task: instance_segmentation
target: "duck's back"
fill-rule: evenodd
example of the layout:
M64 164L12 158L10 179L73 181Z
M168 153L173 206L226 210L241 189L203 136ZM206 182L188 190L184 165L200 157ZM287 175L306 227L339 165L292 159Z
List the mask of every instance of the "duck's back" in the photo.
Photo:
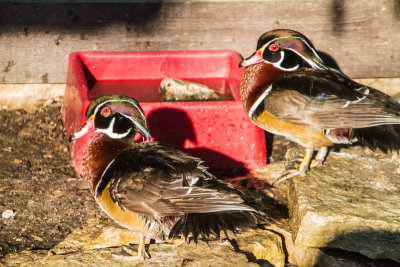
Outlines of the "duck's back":
M155 239L163 239L171 235L192 235L196 238L200 235L218 234L222 230L229 230L234 231L256 226L260 216L250 207L245 204L239 191L229 184L219 181L202 166L200 159L196 158L169 146L155 142L137 143L129 149L122 152L109 164L96 188L96 199L108 215L125 227Z

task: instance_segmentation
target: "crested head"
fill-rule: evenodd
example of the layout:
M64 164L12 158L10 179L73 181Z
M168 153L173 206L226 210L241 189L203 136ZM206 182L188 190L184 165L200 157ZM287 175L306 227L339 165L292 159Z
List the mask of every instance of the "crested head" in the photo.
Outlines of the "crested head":
M137 132L141 134L144 139L149 139L151 138L144 113L137 101L129 97L117 95L109 95L105 96L102 96L92 101L86 111L86 122L81 128L70 137L70 141L81 137L90 132L98 132L103 133L114 139L119 139L132 136Z
M263 62L271 65L284 71L294 71L303 66L319 69L327 69L309 39L299 32L287 29L277 29L265 33L258 39L256 51L252 56L241 62L240 66L246 67L252 65Z
M293 30L287 29L274 29L276 30L272 30L265 33L260 36L257 42L257 50L269 43L273 40L286 39L300 39L302 40L313 49L314 49L314 47L308 38L299 32Z
M116 107L118 106L123 107L127 107L121 110L121 111L125 113L127 114L125 115L131 115L137 110L141 111L143 113L142 109L136 100L130 97L119 95L104 95L106 96L101 96L95 99L91 102L86 110L85 114L86 118L87 119L98 111L98 109L105 105L110 104L111 104Z

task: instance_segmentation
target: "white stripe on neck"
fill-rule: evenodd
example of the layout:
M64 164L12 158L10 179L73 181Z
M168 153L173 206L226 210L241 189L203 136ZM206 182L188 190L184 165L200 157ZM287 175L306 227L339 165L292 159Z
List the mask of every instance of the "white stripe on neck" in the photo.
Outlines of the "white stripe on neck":
M272 85L270 85L257 99L251 107L249 111L248 115L251 119L253 117L254 113L257 108L261 103L268 95L272 89Z

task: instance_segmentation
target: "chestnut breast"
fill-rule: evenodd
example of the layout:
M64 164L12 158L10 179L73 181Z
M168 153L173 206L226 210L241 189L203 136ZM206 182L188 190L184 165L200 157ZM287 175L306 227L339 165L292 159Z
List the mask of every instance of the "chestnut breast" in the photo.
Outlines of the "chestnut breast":
M261 94L277 79L283 74L283 71L277 68L270 64L266 63L259 63L247 67L244 73L241 81L240 90L241 99L243 103L246 113L248 113L252 105Z
M85 150L83 159L82 163L83 169L83 175L86 179L89 185L90 189L93 195L97 185L105 169L114 158L123 151L129 147L128 143L120 140L113 139L102 133L96 136Z

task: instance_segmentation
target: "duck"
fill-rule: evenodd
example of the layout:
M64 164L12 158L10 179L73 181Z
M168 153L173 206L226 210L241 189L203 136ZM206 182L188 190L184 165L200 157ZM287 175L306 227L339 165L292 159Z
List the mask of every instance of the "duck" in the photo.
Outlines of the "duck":
M327 156L329 148L337 144L345 144L350 145L357 142L372 149L381 149L385 151L398 151L400 147L400 104L390 96L378 90L354 81L337 68L331 67L324 63L309 39L300 32L289 29L275 29L262 34L257 41L256 51L250 56L240 62L239 67L245 68L240 85L240 95L244 110L253 123L272 134L283 136L305 148L304 156L297 157L292 160L297 164L291 164L274 184L278 183L299 175L303 177L310 168L321 166Z
M124 228L139 234L139 242L137 250L125 249L115 252L113 256L134 260L143 260L150 257L146 251L145 244L147 238L162 242L180 238L186 240L190 237L196 241L200 237L207 239L213 236L220 238L220 233L228 231L235 233L252 228L265 221L265 217L246 203L241 192L230 184L219 180L209 172L200 159L189 155L171 146L151 140L151 136L143 110L137 101L131 97L119 95L106 95L93 100L87 107L84 124L69 139L70 143L92 132L99 133L85 149L82 164L82 173L96 202L105 213ZM143 142L135 142L135 134L142 136Z

